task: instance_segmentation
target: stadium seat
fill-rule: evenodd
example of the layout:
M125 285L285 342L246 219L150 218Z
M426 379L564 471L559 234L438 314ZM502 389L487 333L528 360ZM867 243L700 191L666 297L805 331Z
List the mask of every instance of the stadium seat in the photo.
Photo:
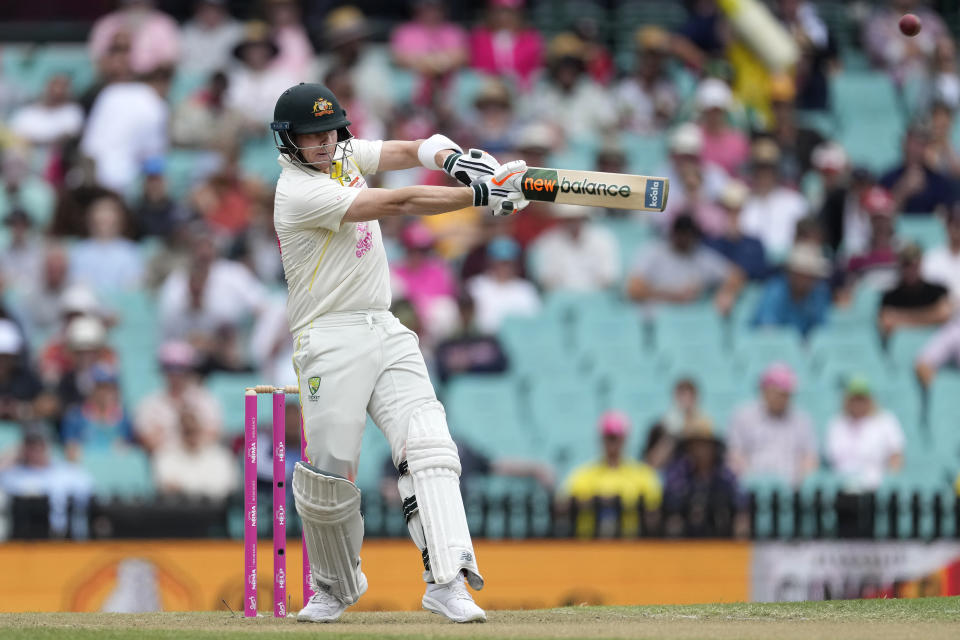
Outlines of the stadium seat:
M594 434L596 422L602 410L596 391L578 379L560 379L546 376L532 381L528 401L533 430L533 437L538 447L547 447L550 457L555 457L561 448L577 445L583 441L584 434Z
M561 289L547 292L544 296L542 313L545 317L562 324L567 323L575 323L584 315L612 315L618 312L621 305L617 295L610 291L593 291L587 292Z
M925 328L899 328L891 337L888 345L889 357L896 367L905 370L912 370L916 359L923 347L934 333L936 329L923 327Z
M362 438L360 461L355 482L362 491L372 491L379 492L379 485L381 477L386 466L386 462L390 457L390 449L388 441L379 429L368 416Z
M107 450L87 450L83 452L81 464L93 476L95 493L102 497L116 497L123 498L148 497L154 493L154 487L149 463L146 453L137 448L127 447L122 449L114 448Z
M254 386L261 383L253 373L238 373L216 372L209 375L205 380L204 385L220 404L223 422L223 430L226 435L242 435L244 427L244 391L247 386ZM261 396L258 405L258 419L272 421L272 412L270 402Z
M500 376L462 375L451 381L446 388L442 399L446 408L448 423L455 438L459 435L483 448L490 455L524 455L529 453L534 443L533 427L530 421L522 414L516 379L511 376Z
M19 424L14 422L4 421L0 421L0 456L18 447L22 440L22 432Z
M788 364L796 370L807 369L809 361L803 347L799 333L795 329L785 328L760 328L738 327L733 336L734 348L734 353L745 362L759 361L766 362L780 361Z
M768 538L773 536L774 496L779 498L777 513L780 528L778 535L793 529L793 514L790 508L790 498L792 491L789 485L782 477L771 474L748 474L742 481L742 487L753 494L756 508L753 535L757 538Z
M516 316L505 319L498 332L498 336L509 360L510 371L524 377L536 377L545 371L564 372L572 372L578 364L576 354L569 346L568 331L560 322L542 315L535 317L524 317Z
M720 317L710 301L704 301L685 305L659 305L652 315L654 342L657 352L669 352L681 345L685 348L692 349L701 347L708 350L719 349L724 342L724 328Z
M925 249L929 249L943 245L947 241L943 223L939 217L934 215L912 215L910 216L898 216L896 226L896 233L902 240L915 242Z
M625 308L622 312L601 317L596 314L585 315L576 323L574 330L573 343L578 352L587 354L597 348L608 348L621 350L623 359L634 358L639 358L643 349L643 328L641 324L639 315L633 309Z

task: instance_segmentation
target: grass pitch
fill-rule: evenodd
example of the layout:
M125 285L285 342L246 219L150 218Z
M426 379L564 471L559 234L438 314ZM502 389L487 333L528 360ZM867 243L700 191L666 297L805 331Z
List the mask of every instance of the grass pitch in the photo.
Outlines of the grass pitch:
M456 625L427 612L348 612L338 623L322 625L296 623L292 618L277 621L270 617L247 620L229 612L201 613L114 614L48 613L0 614L0 639L45 640L77 639L214 640L243 637L257 640L329 637L341 640L377 640L471 638L522 640L556 638L640 638L652 640L752 640L756 639L803 640L829 639L900 640L916 639L931 640L960 638L960 597L901 600L870 600L768 604L737 604L618 607L573 607L541 610L488 612L487 624Z

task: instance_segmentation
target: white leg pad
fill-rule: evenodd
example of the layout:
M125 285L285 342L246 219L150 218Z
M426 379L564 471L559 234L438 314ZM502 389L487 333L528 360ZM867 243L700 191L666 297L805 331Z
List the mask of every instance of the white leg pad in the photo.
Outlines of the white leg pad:
M413 481L416 504L426 546L425 565L436 583L445 584L455 579L461 570L465 571L469 584L476 590L483 588L483 579L478 570L459 486L460 464L457 448L449 434L443 408L439 402L430 402L412 412L407 436L406 461Z
M331 594L346 604L354 604L367 589L367 581L360 567L360 552L364 530L363 520L360 511L361 492L355 484L344 478L325 472L298 461L293 476L293 492L296 507L302 521L314 581L329 586Z

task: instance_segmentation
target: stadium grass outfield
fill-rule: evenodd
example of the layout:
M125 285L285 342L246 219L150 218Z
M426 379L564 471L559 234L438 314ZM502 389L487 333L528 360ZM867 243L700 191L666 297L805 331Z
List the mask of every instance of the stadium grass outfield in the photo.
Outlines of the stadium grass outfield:
M298 624L291 618L279 622L269 617L247 620L230 613L88 614L73 613L32 613L0 614L0 639L147 639L208 640L234 638L291 638L327 636L341 640L365 640L403 638L485 638L489 639L578 638L642 638L654 640L706 639L825 639L904 640L910 638L930 640L960 637L960 597L892 600L869 600L766 604L736 604L618 607L572 607L541 610L488 612L488 624L455 625L427 612L347 612L340 623L329 625Z

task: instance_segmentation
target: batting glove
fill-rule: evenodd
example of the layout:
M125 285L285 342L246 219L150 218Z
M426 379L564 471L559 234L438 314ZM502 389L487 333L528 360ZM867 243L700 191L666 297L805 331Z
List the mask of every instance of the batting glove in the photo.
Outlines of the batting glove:
M505 216L521 210L530 203L523 197L521 186L522 179L527 167L523 160L516 160L499 167L493 175L479 181L472 185L474 192L474 206L489 206L494 216Z
M447 156L443 165L444 172L466 186L470 186L479 180L492 176L500 166L499 161L487 152L479 149L471 148L466 154L455 152Z

